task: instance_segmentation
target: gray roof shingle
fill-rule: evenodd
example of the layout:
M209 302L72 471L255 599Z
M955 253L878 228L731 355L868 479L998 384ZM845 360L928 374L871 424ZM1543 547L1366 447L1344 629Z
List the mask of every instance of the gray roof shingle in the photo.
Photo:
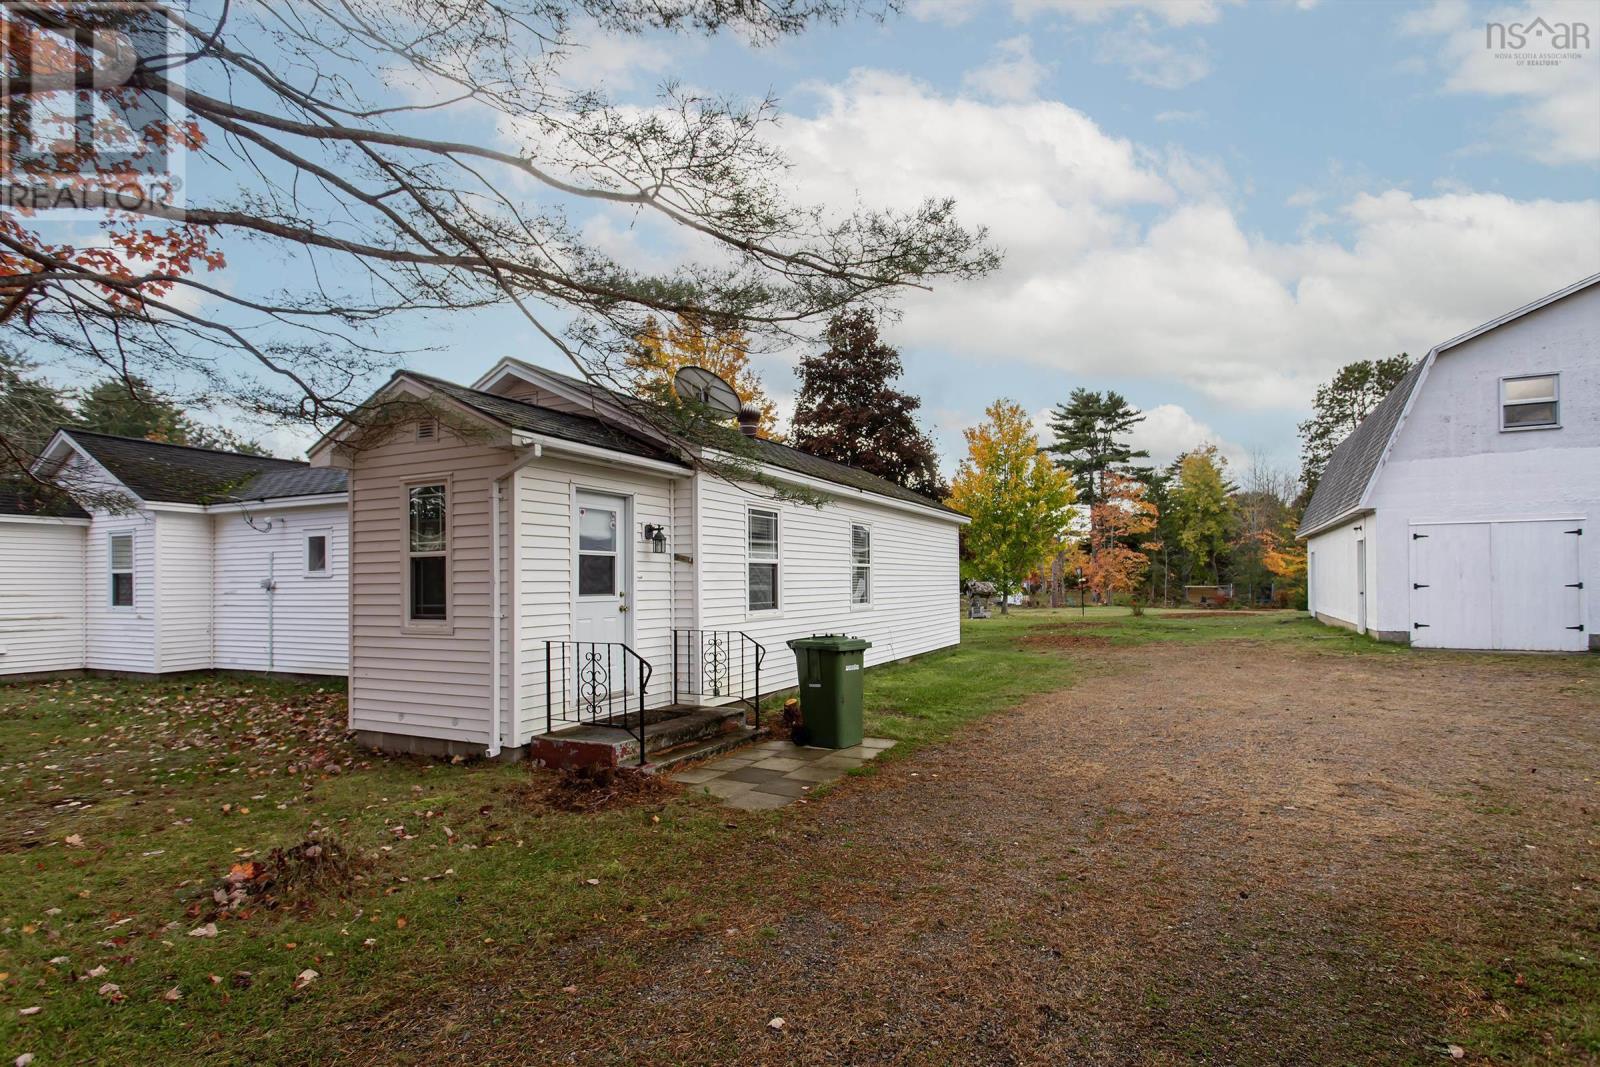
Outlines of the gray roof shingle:
M1358 506L1369 482L1380 461L1426 363L1426 359L1417 362L1387 395L1334 451L1301 520L1298 535L1303 536Z
M813 478L919 505L953 515L963 515L956 510L874 474L840 463L815 456L790 446L763 438L750 438L756 460ZM589 393L603 392L619 403L630 405L645 403L636 398L609 390L582 379L539 367L539 371Z
M34 483L15 478L0 478L0 515L6 515L69 518L87 518L89 514L64 493L48 490Z
M230 501L280 498L343 492L345 488L345 472L312 467L302 462L116 436L73 428L63 428L64 433L142 501L204 505Z

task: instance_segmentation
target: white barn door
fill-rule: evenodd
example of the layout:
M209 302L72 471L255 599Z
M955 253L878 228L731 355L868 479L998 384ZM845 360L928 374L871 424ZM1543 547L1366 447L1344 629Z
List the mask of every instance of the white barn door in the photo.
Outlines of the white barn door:
M1410 529L1412 643L1420 647L1558 651L1583 651L1587 646L1586 634L1577 628L1583 620L1579 571L1581 524L1573 519L1413 525Z
M1411 526L1410 530L1412 643L1418 647L1484 649L1493 648L1492 606L1490 569L1492 557L1489 523Z

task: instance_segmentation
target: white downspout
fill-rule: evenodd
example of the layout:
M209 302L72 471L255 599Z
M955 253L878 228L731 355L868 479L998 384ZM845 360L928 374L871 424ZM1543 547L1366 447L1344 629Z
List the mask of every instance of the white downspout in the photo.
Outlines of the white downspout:
M501 551L500 536L503 493L503 478L497 478L492 484L491 505L491 579L490 583L491 605L491 716L490 733L487 755L491 758L499 757L502 749L501 676L503 618L501 604Z

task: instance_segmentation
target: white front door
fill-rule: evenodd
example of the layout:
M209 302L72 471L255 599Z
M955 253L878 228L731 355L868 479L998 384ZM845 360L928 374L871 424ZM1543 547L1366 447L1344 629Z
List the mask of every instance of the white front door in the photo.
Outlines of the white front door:
M628 624L631 596L631 543L627 500L623 497L581 491L576 494L574 524L577 532L575 584L574 640L578 642L628 643L630 638Z

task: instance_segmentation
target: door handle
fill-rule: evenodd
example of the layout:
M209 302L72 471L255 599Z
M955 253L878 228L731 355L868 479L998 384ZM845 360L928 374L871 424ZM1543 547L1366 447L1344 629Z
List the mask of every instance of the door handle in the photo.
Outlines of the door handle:
M624 604L618 606L619 613L625 613L628 611L628 607Z

